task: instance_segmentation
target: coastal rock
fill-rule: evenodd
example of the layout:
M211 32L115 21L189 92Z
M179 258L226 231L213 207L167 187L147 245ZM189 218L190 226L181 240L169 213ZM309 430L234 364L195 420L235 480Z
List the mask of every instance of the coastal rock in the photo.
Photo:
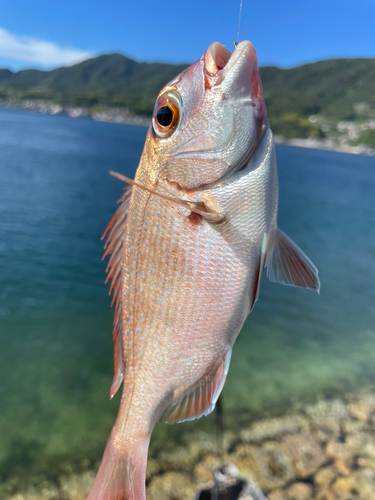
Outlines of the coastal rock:
M194 470L194 477L195 481L198 485L202 485L214 481L214 473L215 469L216 469L222 465L222 459L216 455L208 455L201 461L195 465Z
M356 419L360 421L364 421L365 422L369 420L371 416L375 413L375 395L371 393L367 394L362 394L354 397L354 401L353 401L347 405L348 410L352 416Z
M60 479L60 488L64 495L63 498L67 500L86 500L87 496L92 485L95 477L95 473L91 472L86 472L80 475L74 474Z
M206 456L206 455L211 454L218 453L219 447L214 436L202 431L185 436L184 441L189 454L193 457L195 461Z
M280 444L276 442L270 442L259 448L248 445L242 445L238 447L235 454L230 456L232 462L238 467L241 476L255 481L263 491L267 491L284 486L291 481L295 479L294 469L291 461Z
M276 489L277 490L273 490L268 496L268 500L290 500L288 496L284 490Z
M5 497L9 500L59 500L62 498L60 493L57 488L52 487L44 488L40 491L35 490L37 489L32 488L26 492L21 494L21 493L11 496Z
M290 500L311 500L312 495L313 491L312 486L309 484L301 482L297 482L293 484L286 490L287 495Z
M344 478L340 477L333 483L332 490L336 493L343 495L347 495L348 494L353 493L353 483L352 478Z
M341 459L347 461L352 461L354 455L352 450L346 443L342 442L330 441L327 445L325 450L327 457L334 459Z
M342 426L342 430L344 434L355 434L365 432L369 432L370 430L370 426L367 422L355 420L348 420L343 422Z
M321 469L315 474L314 479L314 483L320 487L323 488L328 488L332 483L336 477L337 476L337 472L331 467L326 467L322 469Z
M277 440L286 435L299 432L308 428L307 421L301 417L297 416L295 417L275 418L256 422L248 429L244 430L240 433L240 437L243 442L258 444L268 440Z
M184 447L180 446L175 448L171 451L162 452L158 454L158 463L161 470L168 471L187 471L191 470L197 457Z
M153 476L154 476L159 473L160 469L160 466L158 461L154 459L150 458L149 457L147 462L146 477L146 482L149 482Z
M303 479L313 475L322 465L326 463L327 459L324 454L322 449L318 443L311 434L307 433L288 436L283 440L283 446L287 454L294 465L295 471L298 478Z
M365 433L359 433L354 435L349 435L346 440L346 444L348 448L352 450L353 454L362 457L371 458L375 458L375 437L369 434Z
M189 475L185 473L169 472L160 476L155 476L151 481L147 489L147 500L191 500L194 498L195 488Z
M307 405L304 410L308 417L311 432L321 444L325 444L331 440L336 440L341 434L344 423L351 419L351 418L345 404L340 400L335 400L331 401L321 401L315 405Z
M351 474L353 465L352 461L348 462L344 460L340 459L336 459L334 462L334 467L338 472L340 475L344 476L348 476Z
M357 462L359 467L363 468L367 468L370 469L375 472L375 459L373 458L366 458L360 457Z
M339 422L341 422L350 418L349 413L344 402L338 399L327 401L323 400L314 405L310 405L306 406L304 410L310 419L322 418L334 419Z
M352 490L357 493L361 500L375 500L375 472L369 469L363 469L354 473L351 478Z

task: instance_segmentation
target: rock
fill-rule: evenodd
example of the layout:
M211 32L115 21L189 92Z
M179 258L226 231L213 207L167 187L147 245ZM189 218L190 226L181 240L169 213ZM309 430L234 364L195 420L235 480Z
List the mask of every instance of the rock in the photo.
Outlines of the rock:
M331 467L325 467L317 472L314 477L314 483L320 487L324 488L329 487L335 478L336 478L337 474L333 468Z
M346 443L347 447L352 451L354 455L361 457L371 458L375 458L375 437L367 433L360 433L347 436Z
M375 500L375 474L373 470L367 469L363 469L354 473L351 477L351 481L353 490L357 493L361 500Z
M311 433L315 436L320 443L324 445L331 440L336 440L340 436L341 432L341 425L339 421L332 417L318 417L318 416L311 419L310 425L310 429Z
M92 485L95 477L95 472L89 471L79 475L75 474L60 478L60 484L61 490L64 494L64 499L71 500L86 500L87 496Z
M375 459L373 458L364 458L360 457L357 462L359 467L366 468L370 469L375 472Z
M214 436L202 431L200 432L196 432L192 434L187 435L184 439L186 444L185 448L188 452L194 459L195 462L202 458L209 454L216 454L220 451L218 448L218 444Z
M348 420L343 422L342 427L344 434L355 434L363 432L368 432L370 431L370 427L368 423L363 421L353 420Z
M320 443L324 444L331 440L336 440L342 432L341 427L346 421L350 420L350 415L344 403L338 399L333 401L320 401L318 404L305 407L305 411L308 416L311 431Z
M267 491L284 486L289 482L295 479L294 469L291 461L280 444L276 442L269 442L264 444L261 448L254 447L249 445L243 445L237 448L236 453L233 457L232 462L238 467L241 477L254 480L262 490Z
M48 488L43 488L40 492L35 488L31 488L25 492L21 494L20 493L12 496L0 497L5 500L5 498L8 500L59 500L62 498L60 492L56 488L50 487Z
M341 422L350 418L349 413L344 403L340 400L336 400L328 401L323 400L318 403L319 404L306 406L304 410L310 419L322 418L334 419L339 422Z
M286 490L288 497L291 500L311 500L313 490L310 484L299 482L293 484Z
M286 493L285 491L278 489L274 490L268 495L268 500L289 500L289 498Z
M335 493L342 494L349 494L354 491L353 490L353 483L351 478L339 478L333 483L332 488L332 489Z
M343 497L332 492L333 491L329 488L324 488L320 490L319 490L316 496L316 500L343 500Z
M370 417L371 413L373 412L375 408L374 405L370 404L367 403L362 401L363 402L352 403L347 406L349 412L356 420L367 422Z
M361 421L366 421L370 419L371 414L375 413L375 394L371 393L366 394L362 394L355 396L352 400L347 406L348 410L353 417Z
M348 462L342 459L336 459L334 462L334 467L338 472L340 475L344 476L348 476L351 474L352 470L352 461Z
M196 464L194 468L194 478L196 483L200 486L210 482L214 481L214 471L221 466L223 462L221 458L216 455L207 455L205 459Z
M160 476L155 476L151 481L147 489L147 500L190 500L194 497L195 489L189 475L185 473L169 472Z
M246 443L260 443L267 440L277 440L286 435L296 433L301 431L307 429L308 425L306 420L301 417L297 416L293 417L277 418L259 421L253 424L250 429L244 430L240 433L241 440Z
M159 465L161 470L168 471L183 471L187 472L191 470L195 461L197 457L190 453L190 451L184 447L180 446L170 451L165 451L158 454L157 461Z
M159 473L160 469L160 466L157 460L150 458L149 458L147 462L146 477L146 482L149 482L153 476L154 476Z
M298 478L303 479L308 477L315 473L327 460L321 447L311 434L307 433L288 436L283 440L283 447L293 463Z
M340 442L330 441L327 445L325 450L327 457L334 459L340 459L348 461L352 460L354 455L352 450L346 443Z

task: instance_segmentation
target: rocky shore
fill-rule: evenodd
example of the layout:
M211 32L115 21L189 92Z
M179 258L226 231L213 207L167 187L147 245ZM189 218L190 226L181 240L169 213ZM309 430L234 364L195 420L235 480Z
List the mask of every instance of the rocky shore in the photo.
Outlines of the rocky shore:
M263 500L265 496L269 500L375 500L375 391L358 394L349 394L339 399L321 401L313 405L295 407L288 414L281 417L258 420L238 433L228 430L224 431L220 451L209 435L202 431L184 436L184 443L162 451L155 456L149 457L147 472L147 500ZM85 500L95 475L95 470L87 470L78 474L73 472L62 476L52 482L46 478L42 484L32 486L26 491L18 492L14 477L11 484L0 485L0 498L7 500Z

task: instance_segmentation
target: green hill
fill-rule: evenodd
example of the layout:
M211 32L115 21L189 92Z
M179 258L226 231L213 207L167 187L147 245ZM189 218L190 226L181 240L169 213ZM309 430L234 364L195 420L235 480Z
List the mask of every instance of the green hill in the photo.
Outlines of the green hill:
M339 121L348 120L358 124L375 117L375 59L334 59L304 65L289 69L282 69L275 67L264 67L260 69L270 121L274 132L288 138L297 137L321 137L331 133ZM0 69L0 97L7 100L42 99L62 105L84 106L90 109L100 106L126 108L136 114L151 115L156 95L163 86L187 66L158 63L140 63L119 54L97 56L74 66L56 69L51 71L25 70L14 73L6 69ZM375 142L375 130L366 128L367 143ZM359 132L351 138L353 143L360 141ZM317 115L316 119L308 119L312 115Z

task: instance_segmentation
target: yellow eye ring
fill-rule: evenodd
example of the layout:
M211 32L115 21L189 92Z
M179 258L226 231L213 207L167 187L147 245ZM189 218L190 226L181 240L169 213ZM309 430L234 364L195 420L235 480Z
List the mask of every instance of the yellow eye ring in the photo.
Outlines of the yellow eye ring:
M174 132L180 122L181 114L181 104L179 96L174 92L167 92L158 98L155 104L152 120L153 128L156 135L161 138L167 138Z

